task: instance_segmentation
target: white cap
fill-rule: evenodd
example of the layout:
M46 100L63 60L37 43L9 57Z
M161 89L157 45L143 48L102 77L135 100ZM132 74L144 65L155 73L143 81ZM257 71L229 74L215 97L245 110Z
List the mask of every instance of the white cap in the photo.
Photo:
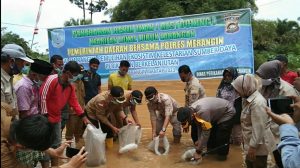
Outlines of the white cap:
M24 49L20 46L15 44L6 44L2 49L1 53L2 52L8 54L9 56L13 58L17 58L21 59L30 63L32 63L35 61L26 56Z

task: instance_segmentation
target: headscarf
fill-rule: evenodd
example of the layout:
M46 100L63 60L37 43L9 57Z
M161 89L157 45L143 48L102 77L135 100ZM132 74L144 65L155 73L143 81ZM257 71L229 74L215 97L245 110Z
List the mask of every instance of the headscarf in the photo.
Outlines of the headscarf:
M264 86L263 84L261 91L261 93L266 99L276 97L279 95L280 87L280 76L281 66L281 62L277 60L273 60L273 61L266 62L264 63L257 69L256 74L261 78L264 80L264 79L268 79L272 81L270 85Z
M241 75L236 78L232 83L232 85L235 89L236 90L240 93L241 97L245 97L246 98L250 96L257 90L257 85L258 87L257 81L254 76L255 75L249 74L244 74L246 75Z
M279 78L280 76L281 66L281 62L277 60L273 60L273 61L266 62L261 65L260 66L255 73L263 79L272 79Z
M227 100L231 102L233 102L237 97L237 96L231 83L233 80L237 78L238 74L237 69L233 67L227 67L223 72L223 78L217 90L217 94L216 97L222 98ZM225 81L225 73L228 72L229 72L232 77L232 81L231 81Z

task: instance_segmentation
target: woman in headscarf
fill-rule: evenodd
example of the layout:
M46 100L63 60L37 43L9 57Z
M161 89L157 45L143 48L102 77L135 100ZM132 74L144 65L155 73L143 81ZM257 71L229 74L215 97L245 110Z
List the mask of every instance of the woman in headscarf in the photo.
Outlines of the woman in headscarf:
M266 99L281 96L299 96L296 91L293 87L292 85L285 81L280 78L281 62L277 60L273 60L273 61L266 62L264 63L257 69L256 74L261 78L260 80L261 86L262 84L260 91L261 93Z
M280 96L300 96L299 94L292 85L285 81L280 78L280 73L282 64L281 62L277 60L272 60L274 61L269 61L264 63L257 69L256 74L260 77L260 81L259 79L261 85L259 90L260 92L265 98L267 100L270 98L274 98ZM271 130L275 137L276 141L276 143L279 143L279 125L273 122L271 122ZM276 164L279 168L283 168L283 167L280 154L277 149L276 149L273 153L276 163Z
M275 144L274 137L270 129L270 122L271 120L268 115L264 112L267 105L265 98L258 92L257 87L258 86L257 81L253 75L249 74L245 74L238 77L231 83L234 88L243 99L243 103L241 115L241 123L243 135L244 144L243 149L246 156L246 164L247 168L267 168L267 159L268 153L272 151L276 148Z
M241 130L240 119L242 104L242 100L240 96L236 93L231 83L234 80L238 77L238 73L236 68L232 67L227 67L223 72L223 78L217 90L216 98L217 97L222 98L227 100L232 103L236 111L236 113L234 117L234 127L233 125L230 141L231 143L236 145L240 145L242 142L242 134Z

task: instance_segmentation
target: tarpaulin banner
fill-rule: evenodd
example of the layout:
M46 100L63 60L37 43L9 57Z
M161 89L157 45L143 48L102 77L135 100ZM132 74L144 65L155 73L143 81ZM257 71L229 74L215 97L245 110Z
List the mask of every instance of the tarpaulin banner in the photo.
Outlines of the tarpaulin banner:
M49 51L50 56L57 54L63 56L65 63L72 60L76 61L88 69L88 63L90 59L96 57L101 62L98 72L103 78L107 78L110 73L117 71L121 60L128 60L131 65L128 73L136 80L179 80L178 71L179 66L186 64L189 65L195 76L199 78L210 78L222 76L223 69L230 66L238 68L239 73L253 73L254 62L251 21L251 13L250 9L233 10L184 16L124 22L109 23L105 23L97 25L91 25L48 29Z

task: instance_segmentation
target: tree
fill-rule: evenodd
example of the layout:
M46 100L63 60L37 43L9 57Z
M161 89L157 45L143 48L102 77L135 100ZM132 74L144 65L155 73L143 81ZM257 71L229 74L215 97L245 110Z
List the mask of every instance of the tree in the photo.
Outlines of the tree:
M107 14L112 14L111 22L122 21L128 21L144 19L150 19L163 17L167 17L179 15L186 15L204 13L218 11L235 9L244 8L250 8L254 11L258 11L254 0L238 0L234 1L220 0L154 0L156 1L148 0L121 0L118 6L117 6L111 11Z
M288 57L289 61L289 68L294 70L300 67L300 30L299 25L296 21L279 20L275 21L255 20L252 21L254 46L255 56L255 70L264 62L268 60L274 59L275 56L279 54L284 54Z
M89 3L84 1L85 0L68 0L72 3L76 5L81 9L83 10L83 20L85 21L86 19L85 14L85 10L89 10L89 11L91 18L90 18L92 22L92 17L94 13L99 12L100 12L107 9L106 6L107 8L108 3L104 0L90 0L90 2ZM87 8L85 7L86 5L87 7Z
M30 57L34 59L41 59L47 61L49 61L49 59L48 55L39 53L31 50L27 41L26 41L18 35L10 31L11 32L5 32L6 28L1 28L1 48L5 45L10 43L14 43L19 45L24 49L26 54Z
M31 51L31 49L27 46L29 45L27 41L26 41L18 35L12 32L5 32L6 28L2 29L1 27L1 48L3 48L3 46L10 43L14 43L21 46L25 51L26 53L30 53Z
M92 21L88 19L89 20L79 19L70 18L70 20L64 22L64 25L65 27L70 26L86 25L88 25L92 24Z
M107 8L108 3L104 0L99 0L95 1L91 0L88 7L89 12L91 16L91 21L92 19L92 15L97 12L100 12L107 9L106 6Z
M69 0L71 3L76 5L81 9L83 10L83 20L85 20L86 19L85 14L85 9L86 11L85 6L86 5L84 1L85 0Z

